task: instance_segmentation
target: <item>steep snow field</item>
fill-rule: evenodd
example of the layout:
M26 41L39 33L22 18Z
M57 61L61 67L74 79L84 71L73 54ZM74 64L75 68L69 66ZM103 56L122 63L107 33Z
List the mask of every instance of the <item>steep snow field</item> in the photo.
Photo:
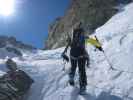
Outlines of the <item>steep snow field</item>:
M68 78L67 73L69 72L70 64L68 63L65 64L62 60L60 56L60 55L64 49L65 48L60 48L55 50L43 51L39 50L36 54L31 54L29 55L25 54L23 58L14 58L14 62L15 60L19 66L19 68L26 71L35 81L36 82L32 85L31 89L24 100L133 100L133 52L132 54L133 46L133 3L132 3L127 6L120 12L113 17L104 25L96 30L95 34L98 38L102 44L105 52L105 55L101 52L97 50L95 52L95 48L93 46L87 45L87 49L90 56L90 68L87 68L87 78L88 82L87 89L87 94L83 96L79 95L78 94L78 88L74 88L68 85ZM4 66L4 61L6 60L1 59L0 62L0 69L1 71L5 71ZM114 70L110 69L110 67L105 56L106 55L109 61L112 65L114 69ZM78 71L76 74L75 80L78 86Z

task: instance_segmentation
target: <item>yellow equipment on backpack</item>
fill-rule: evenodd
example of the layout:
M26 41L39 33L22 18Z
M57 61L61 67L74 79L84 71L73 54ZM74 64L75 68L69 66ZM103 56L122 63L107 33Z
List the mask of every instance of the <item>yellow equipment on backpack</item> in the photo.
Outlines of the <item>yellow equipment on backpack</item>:
M86 39L86 43L88 44L88 43L92 45L93 45L98 48L102 46L101 45L98 40L94 37L92 38L90 38Z

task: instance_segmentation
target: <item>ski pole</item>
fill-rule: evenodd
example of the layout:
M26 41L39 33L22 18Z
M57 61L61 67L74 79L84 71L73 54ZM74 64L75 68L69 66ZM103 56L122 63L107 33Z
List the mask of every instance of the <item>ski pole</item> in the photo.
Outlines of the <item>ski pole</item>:
M110 62L110 61L105 53L105 51L103 49L102 51L110 67L110 69L114 70L114 69L111 63Z
M101 44L98 39L96 35L95 36L96 39L100 45L102 49L102 51L106 59L106 60L108 63L110 67L110 69L114 70L113 66L112 65L105 52L103 49Z

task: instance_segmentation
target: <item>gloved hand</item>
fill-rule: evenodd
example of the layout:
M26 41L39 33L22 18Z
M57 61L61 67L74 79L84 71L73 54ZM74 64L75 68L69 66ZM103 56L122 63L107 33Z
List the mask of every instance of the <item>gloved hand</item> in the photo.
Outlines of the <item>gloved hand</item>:
M64 60L68 62L69 62L69 57L64 53L62 53L61 56L63 59Z
M91 67L90 66L89 67L90 63L88 59L87 62L87 68Z
M89 68L90 63L89 56L85 57L87 68Z
M103 51L102 47L96 47L99 51Z

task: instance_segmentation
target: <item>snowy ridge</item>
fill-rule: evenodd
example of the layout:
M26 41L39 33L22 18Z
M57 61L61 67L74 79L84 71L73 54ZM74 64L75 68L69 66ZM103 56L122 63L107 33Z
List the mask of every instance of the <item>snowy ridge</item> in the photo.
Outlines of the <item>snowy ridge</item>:
M88 82L87 89L87 94L83 96L79 95L78 94L78 88L74 88L68 85L68 77L67 75L69 71L70 66L69 62L65 64L62 60L60 56L64 48L60 48L55 50L43 51L38 51L34 54L24 54L23 58L14 58L14 62L15 60L21 69L25 70L35 81L35 82L31 88L31 89L24 100L133 100L133 60L132 62L133 56L133 52L132 54L133 46L133 15L132 11L133 7L133 3L132 3L123 8L123 11L120 12L110 19L106 24L101 27L97 29L95 34L103 45L103 48L109 61L112 65L115 70L111 70L106 58L105 57L103 53L97 50L95 51L93 46L87 46L87 49L90 56L90 68L87 68L87 78ZM75 80L78 85L78 73L76 73ZM4 60L0 61L0 65L3 66Z

